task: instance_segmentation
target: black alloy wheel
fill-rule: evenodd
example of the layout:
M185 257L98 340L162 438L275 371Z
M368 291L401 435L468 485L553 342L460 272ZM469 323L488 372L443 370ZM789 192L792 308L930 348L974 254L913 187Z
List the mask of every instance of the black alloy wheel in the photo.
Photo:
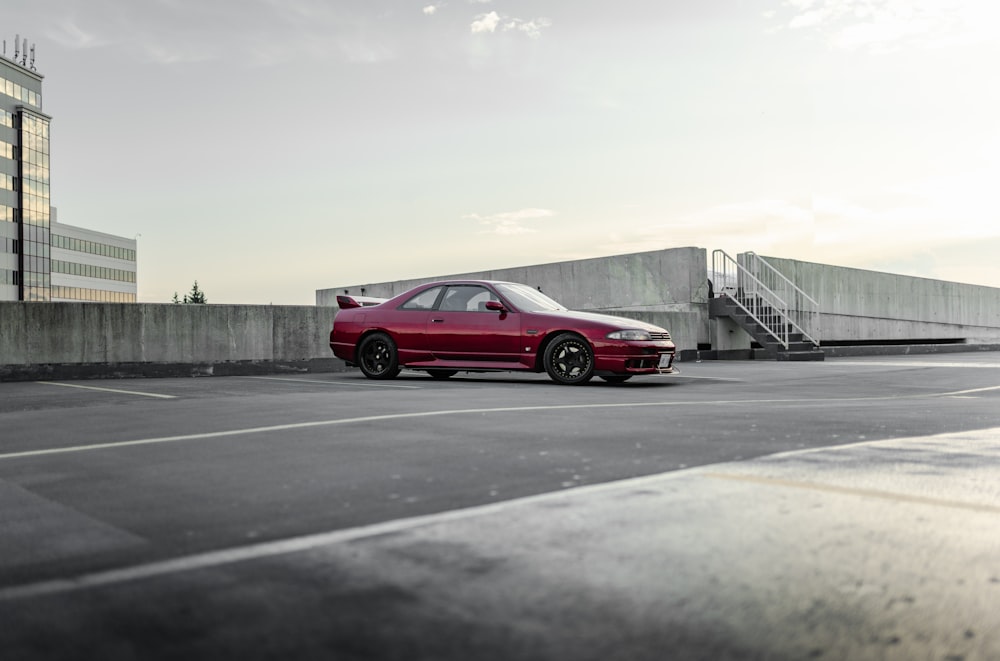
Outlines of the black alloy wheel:
M574 333L564 333L559 335L546 347L543 358L546 371L552 380L562 385L579 385L587 382L593 377L594 357L592 349L587 341Z
M396 377L401 369L398 364L398 355L395 343L387 334L379 332L366 336L362 341L358 350L358 364L363 374L370 379L390 379Z

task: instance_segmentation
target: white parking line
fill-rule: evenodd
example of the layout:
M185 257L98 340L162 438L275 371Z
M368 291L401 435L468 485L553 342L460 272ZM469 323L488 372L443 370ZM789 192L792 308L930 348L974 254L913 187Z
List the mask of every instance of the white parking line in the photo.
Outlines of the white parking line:
M942 394L941 397L960 397L968 395L972 393L977 393L991 391L1000 390L1000 386L995 386L991 387L987 387L957 391Z
M166 443L198 440L351 424L445 416L498 413L556 411L591 409L644 408L649 407L747 405L774 404L807 404L826 405L837 402L865 401L865 402L947 397L974 392L1000 390L1000 386L972 390L879 397L852 397L835 399L827 398L727 400L637 402L615 403L523 406L467 409L451 409L388 414L315 421L172 436L23 451L0 454L0 460L12 459Z
M96 588L301 552L387 534L496 514L535 504L610 493L621 493L625 490L662 487L665 481L695 478L736 481L769 486L812 490L865 498L885 499L935 507L955 508L990 513L999 512L1000 508L991 505L950 500L864 488L849 487L754 475L743 472L729 473L720 472L719 467L735 466L738 462L725 462L721 465L697 467L572 488L432 514L417 516L352 528L311 534L207 552L60 579L54 579L0 588L0 601L10 601ZM971 439L995 440L1000 428L926 436L868 441L841 446L804 449L774 454L760 459L838 452L852 448L899 444L905 441L967 441ZM748 463L739 462L740 468L753 465L752 461Z
M565 498L566 491L560 491L432 514L400 519L353 528L319 533L207 552L139 565L91 573L64 579L54 579L0 588L0 602L64 593L226 565L316 549L320 547L409 530L419 527L466 519L504 511L511 507L549 500ZM641 483L650 479L642 477L622 481L582 487L577 490L597 491L612 488L617 489L632 482ZM688 471L677 471L666 476L673 477Z
M47 381L36 381L36 383L50 385L73 388L123 394L165 399L172 399L177 398L176 396L138 391L133 391L100 387Z

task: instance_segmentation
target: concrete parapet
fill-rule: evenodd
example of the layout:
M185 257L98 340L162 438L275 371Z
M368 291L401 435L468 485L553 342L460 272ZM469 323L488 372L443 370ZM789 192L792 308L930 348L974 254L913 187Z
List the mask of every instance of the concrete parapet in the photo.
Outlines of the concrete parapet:
M771 257L764 259L816 300L820 307L821 340L824 345L842 342L877 342L883 340L899 341L958 340L972 344L1000 343L1000 288L951 282Z
M339 361L333 360L327 341L335 310L327 307L210 305L0 302L0 380L35 378L69 378L67 374L102 376L257 373L263 371L326 371L337 368Z

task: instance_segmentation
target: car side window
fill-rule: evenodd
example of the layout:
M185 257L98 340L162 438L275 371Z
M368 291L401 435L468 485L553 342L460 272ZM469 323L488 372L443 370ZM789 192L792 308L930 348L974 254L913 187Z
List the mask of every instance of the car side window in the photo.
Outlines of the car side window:
M443 287L434 287L419 293L412 297L400 306L399 309L404 310L432 310Z
M478 285L454 285L448 287L440 305L439 310L445 311L487 312L485 305L488 300L499 300L495 294L485 287Z

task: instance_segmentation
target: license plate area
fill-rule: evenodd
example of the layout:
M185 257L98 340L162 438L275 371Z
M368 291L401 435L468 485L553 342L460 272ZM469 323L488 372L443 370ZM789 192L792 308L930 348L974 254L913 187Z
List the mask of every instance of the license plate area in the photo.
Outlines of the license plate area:
M658 367L661 369L665 369L669 367L671 362L672 356L671 354L665 354L660 354Z

